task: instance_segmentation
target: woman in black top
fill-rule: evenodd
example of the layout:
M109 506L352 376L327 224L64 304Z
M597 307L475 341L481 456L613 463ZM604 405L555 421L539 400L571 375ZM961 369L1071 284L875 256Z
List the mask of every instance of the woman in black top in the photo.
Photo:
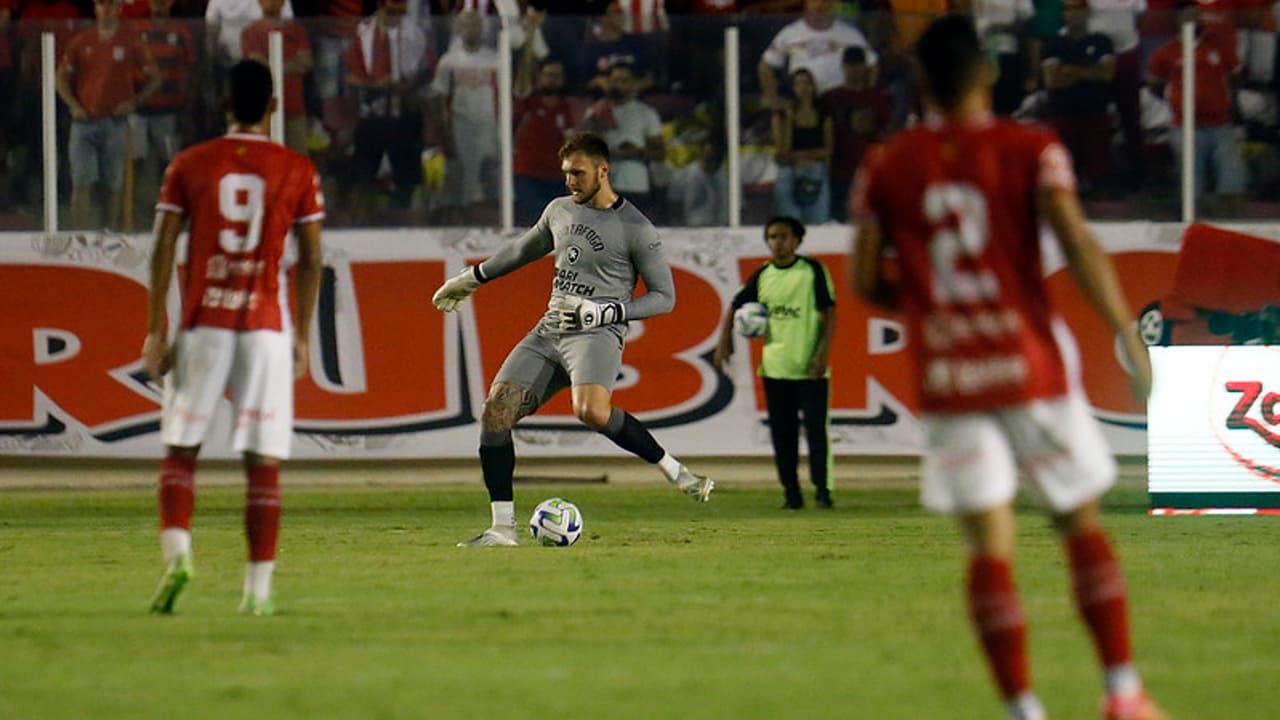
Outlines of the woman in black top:
M830 190L828 166L834 146L834 132L832 118L817 103L816 84L811 73L805 69L799 69L791 75L791 88L794 99L789 107L775 111L772 126L778 172L774 191L776 213L798 218L808 225L825 223L830 220Z

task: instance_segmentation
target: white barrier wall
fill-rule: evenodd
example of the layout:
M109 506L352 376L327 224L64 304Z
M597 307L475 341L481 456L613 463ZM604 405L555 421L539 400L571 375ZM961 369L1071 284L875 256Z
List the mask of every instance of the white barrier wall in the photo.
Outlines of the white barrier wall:
M471 457L477 448L479 412L487 386L508 351L543 311L552 279L550 258L484 287L461 312L445 317L428 302L432 291L458 267L485 258L512 236L488 230L344 230L325 234L326 275L312 344L311 374L298 383L295 457ZM141 379L138 358L144 327L149 237L93 234L52 236L0 233L0 298L9 310L0 321L0 454L137 457L158 455L159 390ZM648 423L662 443L679 455L763 455L769 452L763 395L752 372L754 348L740 338L729 377L719 377L709 363L723 309L744 278L768 257L759 229L676 229L663 230L664 246L676 274L677 309L669 316L633 323L615 403ZM828 263L837 285L838 324L833 355L832 437L837 454L915 454L920 446L912 368L898 320L854 300L844 274L851 232L835 225L812 228L801 250ZM1080 341L1084 362L1083 381L1117 455L1145 454L1145 410L1130 400L1109 332L1076 293L1056 253L1049 253L1044 267L1055 297ZM1181 226L1122 222L1094 226L1115 261L1134 311L1169 290ZM522 455L589 456L618 452L609 441L580 427L569 412L567 392L522 424L516 436ZM203 454L229 458L225 407Z

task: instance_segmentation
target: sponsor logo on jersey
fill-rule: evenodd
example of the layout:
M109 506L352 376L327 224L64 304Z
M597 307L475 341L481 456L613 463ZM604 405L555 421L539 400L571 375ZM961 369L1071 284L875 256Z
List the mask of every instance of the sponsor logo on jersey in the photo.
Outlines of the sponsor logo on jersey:
M589 226L581 223L573 223L568 228L568 234L572 236L578 236L585 239L593 251L598 252L604 250L605 245L598 232Z
M557 268L553 285L554 289L560 292L585 297L591 297L595 295L596 286L578 282L578 271Z
M978 359L958 358L934 358L926 365L923 390L926 395L937 397L968 396L995 391L1012 386L1020 386L1025 382L1029 372L1026 358L1019 355L1003 355Z

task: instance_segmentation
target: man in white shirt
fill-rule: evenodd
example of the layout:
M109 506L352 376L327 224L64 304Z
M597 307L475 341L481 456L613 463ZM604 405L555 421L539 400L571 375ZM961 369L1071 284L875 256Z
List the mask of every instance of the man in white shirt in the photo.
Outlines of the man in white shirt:
M654 189L651 182L649 163L661 163L665 156L661 121L656 109L635 98L635 79L631 64L617 63L609 71L607 97L589 107L583 122L588 130L602 135L609 147L611 156L610 177L612 187L647 215L653 211L650 194Z
M836 19L833 13L834 0L805 0L805 16L784 27L774 38L763 54L757 68L764 102L768 107L779 107L777 71L781 71L788 76L802 68L808 69L814 78L818 96L842 84L844 79L842 63L843 51L850 46L861 46L867 51L868 64L877 65L878 57L861 31L854 27Z
M209 0L206 6L205 15L206 21L217 29L209 34L217 39L218 53L228 66L242 58L241 45L241 38L244 28L253 22L264 17L259 0ZM294 15L291 0L285 0L281 13L283 19L292 19Z
M432 97L447 103L447 110L439 108L453 145L452 159L461 172L459 205L475 206L493 197L497 179L492 176L487 184L483 176L487 165L491 175L496 168L498 139L497 124L497 80L498 56L496 49L482 44L483 26L481 17L475 11L466 11L455 16L453 20L457 40L440 59L430 89Z

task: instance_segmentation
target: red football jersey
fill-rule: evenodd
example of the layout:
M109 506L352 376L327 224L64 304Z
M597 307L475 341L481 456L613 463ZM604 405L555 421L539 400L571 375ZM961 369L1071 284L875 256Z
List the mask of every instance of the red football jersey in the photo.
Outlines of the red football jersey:
M992 409L1064 394L1068 388L1063 358L1053 332L1057 315L1050 305L1042 274L1036 195L1039 187L1075 188L1070 158L1051 130L987 116L964 125L932 118L920 127L902 132L868 154L855 180L851 202L856 214L878 220L886 246L896 247L898 257L898 290L921 375L922 408L934 412L959 412Z
M132 29L121 25L105 38L96 27L77 33L65 47L59 67L70 67L72 92L91 118L107 118L116 113L120 105L136 98L139 87L135 81L153 61L145 45Z
M167 168L156 209L187 215L189 235L184 288L182 328L216 327L240 330L282 330L288 326L282 259L292 225L323 220L324 204L317 171L309 159L260 135L232 133L178 152Z

